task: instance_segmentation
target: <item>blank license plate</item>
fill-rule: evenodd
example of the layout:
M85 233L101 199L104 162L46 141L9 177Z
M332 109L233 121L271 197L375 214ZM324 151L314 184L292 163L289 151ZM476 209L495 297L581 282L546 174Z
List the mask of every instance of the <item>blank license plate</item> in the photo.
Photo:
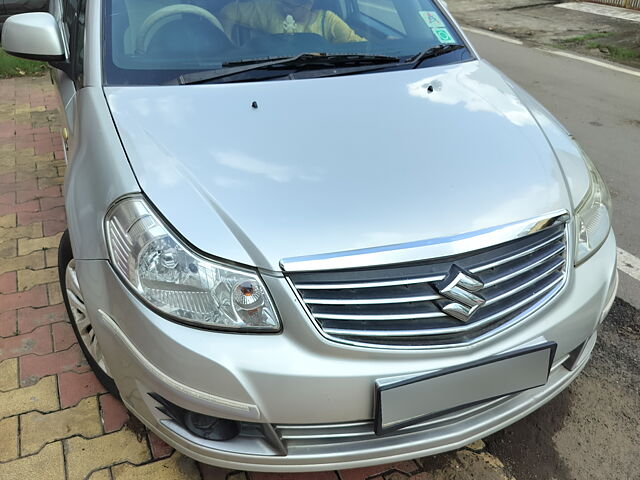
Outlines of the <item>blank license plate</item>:
M553 341L540 345L492 357L488 359L398 381L388 381L383 379L376 381L376 417L375 426L376 434L381 435L450 412L504 396L544 385L547 381L557 345Z

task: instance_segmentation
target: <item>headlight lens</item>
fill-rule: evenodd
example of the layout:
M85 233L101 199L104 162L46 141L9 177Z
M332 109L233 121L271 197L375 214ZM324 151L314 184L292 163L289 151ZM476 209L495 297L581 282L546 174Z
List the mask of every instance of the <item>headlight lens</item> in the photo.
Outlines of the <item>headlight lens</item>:
M585 261L598 250L607 238L611 225L611 198L608 190L601 176L589 158L583 153L590 177L590 185L587 193L576 209L576 222L577 242L575 262L576 266Z
M134 291L151 306L170 317L193 325L219 329L261 331L278 331L280 326L276 313L265 287L258 275L250 271L231 267L204 258L192 252L172 234L141 198L127 198L114 206L107 215L106 222L107 241L111 260L114 267Z

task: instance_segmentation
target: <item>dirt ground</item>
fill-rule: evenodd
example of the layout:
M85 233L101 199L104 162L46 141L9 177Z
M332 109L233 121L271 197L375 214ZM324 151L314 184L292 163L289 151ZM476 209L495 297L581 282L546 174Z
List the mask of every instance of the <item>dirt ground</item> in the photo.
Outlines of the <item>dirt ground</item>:
M519 480L581 480L590 479L623 480L640 479L640 312L618 298L603 325L593 357L587 367L571 386L548 404L516 424L485 439L488 451L504 463L508 472Z
M635 67L640 69L640 23L554 7L553 5L566 2L554 0L448 0L449 9L462 24L506 34L533 45L563 49Z
M592 359L585 369L572 385L546 405L521 421L479 442L478 448L497 464L491 469L491 462L479 462L477 457L466 456L465 450L422 459L422 465L430 480L634 480L640 479L640 312L618 298L602 326Z

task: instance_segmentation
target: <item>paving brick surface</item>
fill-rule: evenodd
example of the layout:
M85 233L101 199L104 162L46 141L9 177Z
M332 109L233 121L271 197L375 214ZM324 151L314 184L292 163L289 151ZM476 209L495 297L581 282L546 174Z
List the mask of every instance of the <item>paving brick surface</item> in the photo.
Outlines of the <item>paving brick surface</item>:
M77 404L81 399L105 392L105 390L96 377L93 372L88 371L83 373L68 372L58 375L59 379L59 387L61 408L65 408Z
M125 424L129 418L129 414L127 410L121 402L110 394L100 396L100 406L102 422L105 433L110 433L121 429Z
M4 462L15 459L19 456L18 447L18 417L14 416L0 421L0 462Z
M22 455L28 455L37 452L47 443L77 435L81 435L85 437L93 437L103 434L99 416L98 403L94 396L83 400L74 407L46 414L31 412L20 416L20 442Z
M13 358L0 362L0 392L15 389L19 387L18 376L18 360L15 358Z
M61 185L66 167L60 137L61 126L56 95L47 77L0 80L0 479L77 480L127 480L131 479L178 480L371 480L508 479L500 462L485 451L483 442L478 442L435 463L412 461L358 469L300 474L272 474L232 471L197 463L181 454L142 427L130 431L129 413L119 400L106 393L84 359L66 314L57 278L58 245L66 224Z
M115 464L127 462L137 465L147 462L151 459L147 444L138 440L136 434L126 429L91 439L86 439L79 437L72 437L66 441L66 455L68 475L68 480L83 480L91 471Z

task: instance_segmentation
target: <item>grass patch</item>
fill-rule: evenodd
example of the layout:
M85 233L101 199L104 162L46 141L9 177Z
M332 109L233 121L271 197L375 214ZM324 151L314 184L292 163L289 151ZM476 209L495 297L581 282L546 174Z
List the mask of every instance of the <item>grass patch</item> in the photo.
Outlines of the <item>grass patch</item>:
M609 37L613 34L609 32L597 32L595 33L591 33L580 36L572 37L558 40L558 43L562 45L582 45L586 42L597 39Z
M640 56L640 52L636 49L611 45L604 44L597 42L590 42L585 46L590 49L598 49L607 52L610 58L616 60L629 60L634 59Z
M0 48L0 78L6 78L23 76L42 75L46 70L46 63L17 58L9 55Z
M640 50L626 47L609 44L598 40L613 36L612 32L595 32L579 36L555 40L554 47L560 49L570 49L576 47L582 47L588 49L598 49L603 53L607 54L610 59L617 61L632 60L640 57Z

